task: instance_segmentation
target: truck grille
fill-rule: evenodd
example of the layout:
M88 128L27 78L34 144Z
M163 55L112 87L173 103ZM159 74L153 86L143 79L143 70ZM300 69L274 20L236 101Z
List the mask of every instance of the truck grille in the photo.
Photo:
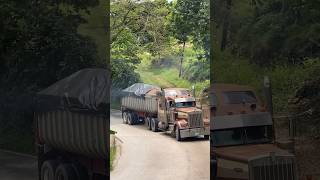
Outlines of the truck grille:
M296 172L295 161L293 156L265 156L265 157L254 159L249 161L249 180L296 180Z
M202 113L201 113L195 112L197 113L188 113L188 122L190 127L201 127L203 126Z

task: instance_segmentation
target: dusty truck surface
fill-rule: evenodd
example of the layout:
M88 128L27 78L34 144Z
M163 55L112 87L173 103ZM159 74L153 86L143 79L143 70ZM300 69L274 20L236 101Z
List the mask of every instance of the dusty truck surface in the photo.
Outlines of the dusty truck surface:
M108 133L109 129L107 120L109 111L109 83L108 72L103 69L83 69L41 91L37 95L37 108L34 115L35 121L37 151L38 153L38 168L39 180L99 180L109 178L109 153L108 149L109 139Z
M121 101L121 106L123 121L124 123L133 124L141 122L147 124L148 129L155 131L159 131L157 130L168 132L179 141L184 138L199 136L204 136L204 138L208 139L210 134L209 121L202 118L202 113L201 109L197 108L195 99L186 88L170 88L162 89L156 86L139 83L131 86L124 90L124 95Z
M251 87L229 84L213 84L210 89L211 109L211 125L210 129L211 133L210 143L211 147L210 157L211 171L212 179L253 180L293 180L297 179L296 170L295 156L288 151L280 148L276 145L273 134L273 122L270 114L263 105Z

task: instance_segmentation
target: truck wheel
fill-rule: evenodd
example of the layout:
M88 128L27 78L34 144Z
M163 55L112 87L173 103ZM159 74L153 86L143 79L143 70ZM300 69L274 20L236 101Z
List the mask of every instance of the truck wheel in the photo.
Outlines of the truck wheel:
M204 139L207 139L208 140L210 136L211 135L204 135Z
M156 119L155 118L151 118L151 129L153 132L157 132L158 130L158 123Z
M128 113L126 112L121 113L124 115L122 115L123 119L123 123L126 124L128 123Z
M75 171L71 164L65 164L63 163L59 165L55 172L55 180L77 180L77 176Z
M73 168L77 178L77 180L88 180L89 178L88 174L87 169L82 166L78 164L73 164L71 165Z
M146 117L147 125L148 129L151 130L151 122L150 117Z
M128 114L127 118L128 117L127 121L129 125L132 125L133 123L133 118L131 113L128 113Z
M58 164L58 162L53 160L48 160L44 162L41 167L41 180L54 180L55 175L55 171Z
M176 136L175 134L175 137L177 141L181 141L180 131L179 127L176 127L175 132Z
M137 114L133 114L132 117L132 123L133 125L138 123L139 122L139 118Z

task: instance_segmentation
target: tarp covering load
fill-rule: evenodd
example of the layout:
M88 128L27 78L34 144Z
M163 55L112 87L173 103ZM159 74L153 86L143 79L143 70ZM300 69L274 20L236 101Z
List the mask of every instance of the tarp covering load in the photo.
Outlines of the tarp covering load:
M138 96L142 96L149 92L150 90L155 89L159 89L160 91L160 87L153 85L141 83L136 83L131 86L123 90L123 93L126 95L130 94L134 94Z
M55 83L49 87L43 90L38 93L37 101L37 111L44 111L60 109L75 111L85 111L104 112L108 110L107 108L109 103L109 92L110 94L109 85L109 74L107 70L103 69L87 69L83 69Z
M157 113L157 99L156 95L160 90L161 89L157 86L146 84L141 83L137 83L123 90L123 96L121 100L121 104L122 108L139 111L142 112L153 113Z

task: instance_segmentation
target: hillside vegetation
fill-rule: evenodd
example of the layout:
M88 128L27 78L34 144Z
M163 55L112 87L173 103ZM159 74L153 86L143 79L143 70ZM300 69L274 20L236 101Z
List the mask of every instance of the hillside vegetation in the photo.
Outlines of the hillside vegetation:
M273 97L273 101L276 113L290 113L289 104L290 99L294 97L297 90L303 86L304 82L309 79L316 79L318 75L313 73L319 69L320 60L319 57L320 53L319 48L320 41L319 30L320 24L319 1L314 0L308 1L301 1L297 0L291 1L270 0L266 1L224 0L215 0L212 6L212 16L214 21L211 25L213 30L212 35L213 58L212 67L212 80L216 82L239 83L253 86L261 92L262 86L263 76L269 76L272 84Z
M158 85L162 87L184 87L189 89L194 85L198 91L209 84L209 17L209 1L180 0L169 2L167 0L145 1L139 2L127 0L111 1L111 62L113 93L115 98L118 91L131 85L137 82L143 82Z

